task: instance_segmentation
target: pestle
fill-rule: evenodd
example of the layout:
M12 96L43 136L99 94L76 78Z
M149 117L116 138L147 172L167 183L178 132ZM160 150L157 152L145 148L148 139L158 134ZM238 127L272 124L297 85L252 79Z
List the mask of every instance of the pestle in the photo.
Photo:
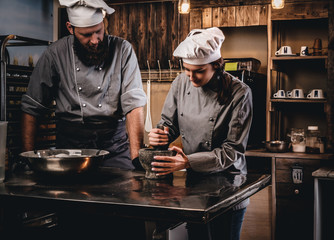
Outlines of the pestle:
M167 145L155 146L154 145L154 149L159 150L168 150L168 148L169 144L165 144ZM159 129L164 130L164 125L160 124L158 124L157 127Z

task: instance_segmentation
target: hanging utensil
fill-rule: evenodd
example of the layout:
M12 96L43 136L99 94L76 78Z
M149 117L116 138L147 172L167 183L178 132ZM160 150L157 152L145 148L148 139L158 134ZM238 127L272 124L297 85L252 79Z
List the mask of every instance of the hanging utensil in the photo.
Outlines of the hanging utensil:
M161 61L157 60L159 71L159 81L161 81L162 80L161 75L161 71L160 62Z
M169 66L169 78L172 79L172 71L171 62L172 61L168 60Z
M149 76L147 82L147 101L146 112L145 129L146 132L150 132L150 131L152 128L152 123L150 109L150 104L151 86L150 80L151 78L151 74L150 70L149 61L147 61L148 66Z

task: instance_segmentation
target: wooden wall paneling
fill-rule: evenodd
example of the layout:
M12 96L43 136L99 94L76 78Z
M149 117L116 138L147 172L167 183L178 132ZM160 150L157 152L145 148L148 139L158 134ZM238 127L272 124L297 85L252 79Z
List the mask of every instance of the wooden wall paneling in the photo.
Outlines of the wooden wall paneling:
M243 6L237 6L236 9L235 17L236 19L236 25L237 27L244 26L245 26L245 9L247 9Z
M176 48L177 47L179 42L178 41L178 6L177 2L171 2L173 3L168 3L168 7L169 11L168 15L169 17L169 22L168 26L169 26L168 30L169 42L172 44L168 44L169 49L168 50L168 60L172 61L171 62L172 68L178 67L177 60L174 56L173 58L173 52Z
M147 11L148 6L142 4L140 5L139 6L139 17L138 38L139 36L138 43L139 44L138 51L139 58L138 59L140 67L141 68L146 68L147 64L148 57L147 59L148 48L147 45L148 45L147 28L148 28L147 21L148 16Z
M120 11L120 16L119 20L120 28L119 36L127 40L128 40L128 36L129 22L129 5L122 5Z
M243 10L243 19L244 17L243 22L243 26L250 26L255 24L256 20L256 16L253 15L253 5L248 5L246 6L242 6Z
M324 2L318 1L313 1L315 2L297 3L286 3L284 8L282 9L272 9L271 19L274 20L289 20L296 19L327 18L328 16L329 1Z
M119 22L120 16L120 7L118 6L113 6L113 7L115 10L116 11L112 14L107 16L108 20L108 30L109 34L117 36L119 36L120 30L120 20Z
M218 14L219 21L217 26L222 27L235 27L236 25L236 7L234 6L232 7L219 7Z
M212 27L212 19L213 17L212 12L212 8L210 7L208 8L204 8L202 14L202 28L208 28Z
M202 28L202 10L200 9L192 9L189 14L190 14L190 27L189 25L190 30L195 29Z
M220 27L221 22L220 15L220 7L213 7L212 10L212 27Z
M149 61L150 67L151 68L157 68L157 64L156 60L157 58L157 54L156 49L157 51L156 31L156 4L149 4L147 8L147 13L146 11L147 17L147 38L148 36L147 43L147 60ZM146 66L145 69L149 68L148 67L146 62Z
M178 11L178 6L177 2L173 2L170 7L171 11L172 11L170 15L172 18L170 33L171 40L171 49L169 50L169 54L171 62L172 68L178 68L179 66L178 59L173 56L173 53L179 44L179 22L180 20L179 15L181 15Z
M178 15L180 20L179 19L178 30L179 34L178 35L178 41L179 43L183 41L187 36L190 31L190 14L180 14Z
M147 53L147 47L146 49L147 43L146 29L147 25L146 22L147 22L145 9L148 8L144 5L140 4L133 4L135 5L130 5L129 17L128 34L127 39L132 45L136 53L140 69L146 67Z
M258 26L260 21L260 12L261 6L259 5L250 5L248 8L248 13L249 13L248 17L249 23L248 21L248 26Z
M161 68L168 68L168 64L167 59L164 58L168 56L167 43L167 28L168 24L167 19L167 11L166 4L164 3L160 3L162 4L157 5L156 26L157 35L156 33L157 49L157 59L155 59L155 61L159 60Z
M259 10L259 25L267 25L268 17L268 9L269 5L258 5L260 9Z
M140 24L139 19L139 13L138 9L139 5L135 4L136 5L132 5L128 6L130 7L128 14L129 14L128 34L127 40L131 43L137 55L138 61L140 64L139 58L140 60L139 51L139 44L140 40L139 38L138 29Z

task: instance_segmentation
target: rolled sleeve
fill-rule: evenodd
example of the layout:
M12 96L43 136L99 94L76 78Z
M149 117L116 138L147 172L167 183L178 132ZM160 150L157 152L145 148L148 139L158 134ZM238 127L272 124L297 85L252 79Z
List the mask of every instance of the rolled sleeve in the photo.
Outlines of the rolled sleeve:
M122 63L122 87L121 104L124 116L129 112L135 108L145 106L146 102L146 95L144 91L143 91L141 75L140 72L136 55L130 43L124 40Z
M133 89L121 95L121 98L123 113L126 114L132 110L136 108L145 106L146 102L146 96L144 91L142 90L144 89L136 88L138 89Z

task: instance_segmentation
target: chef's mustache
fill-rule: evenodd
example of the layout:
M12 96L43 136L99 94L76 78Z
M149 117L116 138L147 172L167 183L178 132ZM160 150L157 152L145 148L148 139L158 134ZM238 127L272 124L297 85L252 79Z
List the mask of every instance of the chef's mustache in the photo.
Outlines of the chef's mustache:
M96 66L101 65L104 61L104 63L108 62L109 56L109 51L108 40L107 35L104 35L103 40L104 41L99 42L97 49L92 46L83 46L78 39L74 33L74 42L73 44L74 50L79 59L86 65L89 66Z

